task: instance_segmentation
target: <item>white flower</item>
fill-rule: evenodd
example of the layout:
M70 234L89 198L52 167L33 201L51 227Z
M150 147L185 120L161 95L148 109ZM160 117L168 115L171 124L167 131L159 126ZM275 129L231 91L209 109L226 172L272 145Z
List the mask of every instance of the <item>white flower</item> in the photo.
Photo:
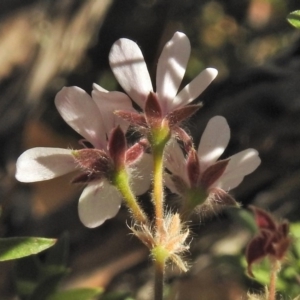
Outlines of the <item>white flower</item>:
M190 54L191 48L190 43L186 35L180 32L176 32L170 41L164 47L158 61L156 77L156 97L160 107L160 112L162 120L175 110L182 108L191 102L200 95L217 75L217 70L210 68L204 70L178 93L179 87L183 79ZM122 38L115 42L111 49L109 57L110 65L115 76L120 84L130 97L145 111L145 105L150 93L154 93L149 73L141 51L136 43L128 39ZM193 113L189 111L185 113L183 117L187 117Z
M227 159L218 161L219 158L223 153L229 142L230 136L230 130L225 118L220 116L215 116L208 123L201 138L197 151L193 149L185 156L177 142L172 140L167 148L165 165L169 172L165 176L165 185L173 192L186 197L197 197L200 199L192 199L201 204L212 193L216 194L219 202L222 202L222 197L227 197L225 193L239 185L245 176L253 172L260 165L260 159L256 150L252 149L247 149L232 156ZM223 202L230 202L229 197Z
M63 119L77 132L94 147L77 150L54 148L35 148L27 150L18 158L16 168L16 179L22 182L33 182L47 180L78 170L82 173L73 181L88 183L79 199L79 216L84 225L88 227L95 227L100 225L107 219L114 217L119 209L122 198L120 193L111 183L109 179L114 166L119 149L113 149L118 147L111 144L112 133L118 131L119 133L127 130L128 125L113 113L117 109L132 110L131 100L124 93L116 92L108 92L99 86L94 84L91 98L84 90L77 87L64 87L57 95L55 99L56 106ZM132 188L137 195L144 193L148 189L150 182L150 172L138 170L138 165L142 165L144 170L145 166L151 166L151 161L147 155L140 155L142 151L137 151L137 146L131 153L130 162L126 163L126 154L124 150L124 161L126 169L132 181ZM120 130L112 130L117 127ZM133 151L136 155L134 158Z

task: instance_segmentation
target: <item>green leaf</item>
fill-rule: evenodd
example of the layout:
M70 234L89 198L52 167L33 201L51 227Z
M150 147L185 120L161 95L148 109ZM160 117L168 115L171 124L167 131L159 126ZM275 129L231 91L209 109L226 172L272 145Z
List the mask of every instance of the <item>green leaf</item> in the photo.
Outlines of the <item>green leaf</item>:
M300 10L296 10L296 11L290 13L287 17L287 21L293 26L299 29L300 29Z
M54 245L57 239L50 239L34 237L15 237L11 238L0 238L0 261L4 261L9 260L16 259L31 255L36 254Z
M53 295L49 296L46 300L90 300L99 295L103 293L103 289L97 288L99 289L93 288L95 289L89 288L83 288L79 289L76 289L65 291L58 292Z

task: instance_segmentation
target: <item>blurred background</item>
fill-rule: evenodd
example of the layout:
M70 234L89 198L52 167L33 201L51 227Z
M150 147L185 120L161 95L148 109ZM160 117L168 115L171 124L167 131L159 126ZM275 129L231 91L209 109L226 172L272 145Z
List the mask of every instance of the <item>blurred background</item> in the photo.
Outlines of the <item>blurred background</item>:
M188 82L207 66L219 69L219 76L196 101L204 103L204 107L185 125L192 134L197 145L208 119L215 115L225 115L232 130L232 138L224 157L250 147L258 150L263 164L230 194L245 206L250 203L266 208L277 215L295 221L299 219L300 205L300 34L285 20L288 13L300 8L299 0L88 0L0 0L0 204L2 208L0 231L2 237L29 235L33 236L58 237L67 230L70 237L70 252L68 262L71 271L62 284L62 288L79 287L105 287L108 291L123 290L131 292L139 299L150 299L151 264L145 247L131 235L126 223L130 223L126 210L122 209L116 217L97 229L87 229L80 223L77 213L77 203L82 187L69 185L71 177L67 176L46 182L27 184L17 183L14 177L16 159L24 150L34 147L78 147L78 136L64 123L54 106L55 95L64 86L76 85L90 93L94 81L109 90L120 89L108 65L108 54L111 46L118 38L125 37L134 40L141 48L152 77L155 77L156 63L163 45L178 31L184 32L191 41L192 51L184 83ZM194 216L191 256L197 262L189 273L184 275L171 268L167 277L171 287L170 299L239 299L252 283L230 267L224 268L216 257L242 252L251 233L238 224L234 211L208 220ZM0 299L15 299L14 262L0 263ZM145 203L150 198L146 194Z

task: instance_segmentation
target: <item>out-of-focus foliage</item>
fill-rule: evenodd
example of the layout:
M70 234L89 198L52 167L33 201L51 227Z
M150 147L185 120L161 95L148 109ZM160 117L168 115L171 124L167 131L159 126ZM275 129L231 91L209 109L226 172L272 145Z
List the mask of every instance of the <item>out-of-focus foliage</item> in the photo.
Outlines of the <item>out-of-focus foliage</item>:
M131 297L128 293L120 292L112 292L110 293L109 293L100 298L102 300L135 300L135 299Z
M189 64L188 75L191 78L206 66L215 66L219 71L219 78L227 75L233 70L247 66L260 65L273 56L281 49L288 46L292 42L293 34L287 23L284 23L285 18L289 11L289 6L287 1L279 0L251 0L247 6L245 1L241 1L241 4L234 9L224 1L208 1L203 5L198 7L198 13L195 13L195 17L191 19L189 24L185 24L184 32L190 37L194 46L192 57Z
M48 297L47 300L87 300L94 299L95 296L99 295L102 291L102 289L98 289L94 288L94 289L83 288L81 289L76 289L65 291L55 293L55 294Z
M288 20L290 24L299 29L300 27L300 10L296 10L298 11L291 12L287 17L287 21Z

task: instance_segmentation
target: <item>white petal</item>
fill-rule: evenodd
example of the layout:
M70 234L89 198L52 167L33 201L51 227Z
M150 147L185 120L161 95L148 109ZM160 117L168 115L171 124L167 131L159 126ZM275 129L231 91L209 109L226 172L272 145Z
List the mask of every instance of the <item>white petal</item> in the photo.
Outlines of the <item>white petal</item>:
M172 179L171 178L171 174L165 173L164 174L164 183L167 188L169 188L169 190L173 193L180 195L180 194L177 189Z
M209 166L217 160L222 154L227 146L230 139L230 129L227 122L225 118L221 116L216 116L211 118L208 123L201 138L198 149L198 154L200 163L200 167L201 173Z
M96 104L99 109L103 122L107 136L109 136L112 129L119 125L125 133L127 131L129 124L121 118L114 114L114 111L119 110L131 111L135 111L132 106L132 103L129 97L125 94L117 91L109 92L104 89L97 84L93 84L92 97Z
M152 155L148 154L145 153L140 159L132 164L131 164L129 169L131 174L131 187L135 195L140 195L146 192L149 188L152 180L153 172L152 173L153 165L153 159Z
M115 42L113 45L109 55L109 59L110 65L115 76L120 84L123 88L134 101L143 109L146 100L150 92L153 91L151 80L149 74L144 58L140 49L135 42L128 39L122 38Z
M186 160L183 154L182 150L179 145L175 139L171 139L169 143L167 145L165 149L164 158L165 167L173 174L178 176L182 178L185 182L189 182L187 173Z
M243 151L236 154L231 157L223 175L221 177L214 185L223 189L227 191L232 189L238 186L242 181L245 176L251 173L259 166L261 161L258 155L258 152L254 149L247 149Z
M40 181L47 180L66 174L75 170L76 166L74 159L72 155L72 150L56 148L46 148L41 147L37 148L33 148L26 151L19 157L16 163L16 179L21 182L35 182Z
M79 217L81 221L86 227L93 228L99 226L109 219L115 216L119 210L121 203L121 196L117 189L111 185L106 180L102 180L104 181L90 183L83 191L80 197L79 202L78 209L79 213Z
M180 32L176 32L170 41L164 47L159 59L157 68L156 85L156 91L162 107L163 115L167 114L173 107L172 102L178 92L178 90L184 76L190 53L191 48L189 40L186 35Z
M208 86L215 78L217 76L218 72L216 69L212 68L208 68L203 71L187 85L179 92L179 94L175 97L173 105L173 109L183 106L184 106L192 101L198 97Z
M106 149L106 137L104 127L99 110L97 106L90 96L83 90L77 87L65 87L56 95L55 102L56 106L59 112L65 121L76 131L87 140L92 143L94 147L102 149Z

